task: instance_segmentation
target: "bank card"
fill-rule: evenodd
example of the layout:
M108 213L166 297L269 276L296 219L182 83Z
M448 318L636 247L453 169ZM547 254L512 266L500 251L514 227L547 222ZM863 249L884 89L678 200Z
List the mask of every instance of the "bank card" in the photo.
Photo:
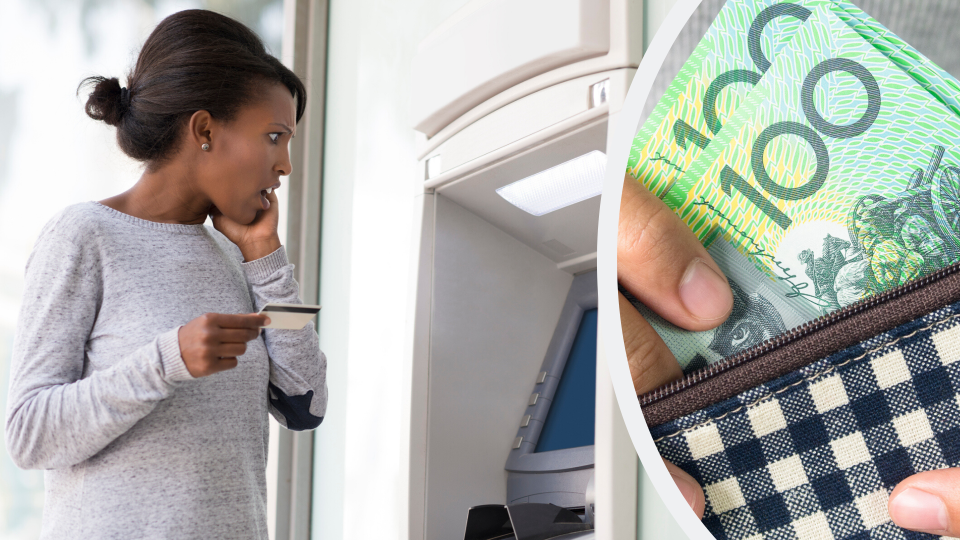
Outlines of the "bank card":
M269 316L271 323L262 328L300 330L315 317L321 309L320 305L289 304L279 303L268 303L260 310L259 314L263 314Z

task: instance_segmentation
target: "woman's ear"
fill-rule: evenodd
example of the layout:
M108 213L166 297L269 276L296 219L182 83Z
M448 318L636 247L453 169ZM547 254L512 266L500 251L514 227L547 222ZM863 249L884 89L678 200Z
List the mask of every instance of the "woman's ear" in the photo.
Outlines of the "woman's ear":
M213 130L213 119L209 112L205 110L199 110L192 114L188 123L188 139L197 149L201 149L205 143L212 146Z

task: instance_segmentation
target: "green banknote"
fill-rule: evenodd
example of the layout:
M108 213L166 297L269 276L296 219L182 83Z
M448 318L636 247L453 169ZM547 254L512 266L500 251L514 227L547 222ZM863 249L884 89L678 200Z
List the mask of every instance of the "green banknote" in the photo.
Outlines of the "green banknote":
M817 317L841 304L846 305L869 293L864 276L872 271L869 260L856 254L857 249L841 236L826 235L812 259L805 254L807 269L799 275L791 266L777 267L779 279L769 280L770 269L760 265L767 273L760 272L753 261L741 253L722 237L723 229L717 227L706 236L708 251L727 276L734 293L734 309L730 318L717 329L704 332L689 332L672 325L644 306L625 290L621 290L664 340L684 369L688 372L746 349ZM642 173L639 178L659 196L663 196L672 183L699 155L714 134L707 129L698 135L689 128L706 126L702 108L677 107L698 89L689 74L702 74L712 66L725 62L727 67L738 62L729 55L721 60L715 56L719 50L737 49L736 34L723 28L732 15L721 12L707 36L727 40L722 48L702 43L688 61L634 141L629 166L631 174L643 170L656 172L645 183ZM960 87L955 79L894 34L846 0L837 0L827 7L860 36L942 103L956 113ZM727 121L754 85L728 85L723 94L732 93L729 106L719 117ZM782 51L799 25L799 17L792 24L770 34L774 43L765 43L771 50ZM758 13L783 8L771 3L758 3L751 9ZM832 270L840 270L832 288L820 283L811 274L828 281ZM712 80L700 80L700 98ZM929 167L940 158L934 148ZM674 152L675 160L663 159L665 152ZM662 149L653 155L644 155L645 149ZM645 170L640 163L644 158L651 162ZM751 8L729 2L741 11ZM849 98L852 88L848 79L846 91ZM703 146L686 144L693 140L701 142ZM833 302L832 293L839 289L838 298ZM673 175L664 177L663 166ZM701 124L696 123L696 114L701 115ZM921 172L912 171L917 178L922 178Z
M814 10L821 6L830 4L832 0L804 0L792 2L778 2L774 0L728 0L704 36L635 137L628 163L628 172L658 197L667 191L677 177L692 164L725 122L737 109L779 53Z
M621 286L620 290L660 336L674 355L684 372L690 372L750 348L813 319L819 315L819 311L809 303L793 296L791 288L784 282L771 279L729 243L720 237L709 245L708 252L727 277L733 293L734 306L730 317L716 329L699 332L686 331L665 320L648 308Z
M746 0L729 0L635 137L628 163L628 172L658 197L662 197L674 182L696 159L761 78L771 63L764 51L775 57L789 42L794 33L813 10L832 2L842 20L956 113L960 114L960 86L956 80L909 45L847 0L807 0L800 2L785 2Z
M904 71L954 113L960 115L960 83L954 77L938 66L894 33L851 3L844 1L836 4L843 10L835 10L839 17L879 51Z
M695 163L689 167L664 198L707 246L722 240L732 245L758 268L789 289L788 297L808 303L820 313L829 313L869 295L904 283L960 260L960 154L954 143L960 139L960 120L949 108L839 18L833 9L821 9L808 18L762 80Z

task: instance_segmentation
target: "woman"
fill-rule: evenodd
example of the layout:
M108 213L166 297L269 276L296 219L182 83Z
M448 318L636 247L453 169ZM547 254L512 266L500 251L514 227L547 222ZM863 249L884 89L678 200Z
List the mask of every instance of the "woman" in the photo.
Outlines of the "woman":
M259 38L241 23L208 11L179 12L162 21L145 42L125 89L115 79L91 78L80 85L93 88L85 108L89 116L115 126L122 151L145 164L145 173L130 190L100 202L81 203L62 210L44 227L27 265L24 296L14 346L6 426L8 452L20 467L46 469L42 538L267 538L265 473L269 413L290 430L314 429L322 420L326 405L325 360L311 325L299 331L259 329L270 320L255 313L267 302L300 303L298 287L277 234L279 177L291 174L288 143L305 108L305 87L294 74L266 52ZM202 225L209 214L213 228Z

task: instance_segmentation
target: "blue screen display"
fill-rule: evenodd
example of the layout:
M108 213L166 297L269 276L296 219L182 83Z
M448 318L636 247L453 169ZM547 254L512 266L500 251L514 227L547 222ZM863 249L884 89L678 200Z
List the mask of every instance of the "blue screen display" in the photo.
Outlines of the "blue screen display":
M597 308L583 313L577 333L534 452L542 452L594 445L596 380L597 317Z

